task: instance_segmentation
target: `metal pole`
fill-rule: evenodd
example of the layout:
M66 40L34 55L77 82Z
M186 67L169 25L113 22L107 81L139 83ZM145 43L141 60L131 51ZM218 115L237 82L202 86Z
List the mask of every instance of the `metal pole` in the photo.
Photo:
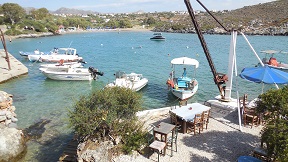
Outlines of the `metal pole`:
M259 61L262 67L263 66L264 66L263 62L262 61L259 57L258 55L248 40L245 35L241 32L240 32L250 47L254 53L256 57Z
M6 44L5 40L4 35L1 29L0 28L1 35L1 39L4 50L6 54L5 60L7 61L8 65L8 69L11 70L10 62L9 57L6 46Z

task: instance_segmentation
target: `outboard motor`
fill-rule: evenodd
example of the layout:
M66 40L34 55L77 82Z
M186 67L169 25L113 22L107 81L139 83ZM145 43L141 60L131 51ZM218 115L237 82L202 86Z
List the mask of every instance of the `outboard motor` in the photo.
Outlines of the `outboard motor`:
M92 75L94 80L98 79L97 78L97 75L103 76L105 74L102 72L98 71L98 69L96 69L93 67L89 67L88 70L91 74Z

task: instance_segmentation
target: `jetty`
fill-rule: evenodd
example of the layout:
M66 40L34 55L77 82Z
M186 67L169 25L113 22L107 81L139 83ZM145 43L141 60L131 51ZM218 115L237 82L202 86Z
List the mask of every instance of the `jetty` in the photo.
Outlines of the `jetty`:
M7 51L7 55L6 53L4 49L0 49L0 83L6 82L7 81L11 79L17 78L22 75L27 74L28 74L28 68L13 56L9 53ZM7 61L7 56L9 57L9 64ZM9 70L9 66L10 64L10 68Z

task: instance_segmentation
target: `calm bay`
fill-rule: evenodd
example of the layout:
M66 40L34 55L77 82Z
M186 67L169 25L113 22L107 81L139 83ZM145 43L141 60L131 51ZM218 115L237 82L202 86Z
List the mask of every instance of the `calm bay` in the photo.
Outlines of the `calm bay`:
M57 161L65 145L73 136L70 129L68 128L67 113L80 96L89 94L93 90L101 89L108 83L114 80L114 73L119 70L129 73L133 72L140 73L149 80L148 85L138 93L143 93L143 109L154 109L176 105L178 101L167 89L166 81L169 76L171 68L170 62L173 58L185 56L197 59L200 65L197 71L196 77L199 83L199 89L195 96L188 101L191 102L203 102L212 98L219 94L217 87L213 81L213 77L207 60L196 34L188 34L162 33L166 37L166 41L152 41L148 38L152 37L153 33L148 31L112 31L108 32L91 32L67 34L56 36L35 38L17 39L7 43L8 52L28 67L29 71L28 75L23 76L0 85L0 90L14 95L13 100L13 104L16 108L17 118L20 120L17 122L19 129L24 129L36 122L42 119L52 120L42 129L43 133L41 138L28 141L28 151L22 161ZM79 55L82 56L87 63L85 67L92 66L104 72L104 76L100 77L97 81L58 81L47 79L39 70L40 63L33 63L23 58L19 55L19 51L33 51L38 48L41 51L50 51L55 47L72 47L77 49ZM227 73L230 39L230 35L203 35L206 41L217 72L223 73ZM261 58L265 56L259 51L270 49L288 51L288 41L287 37L279 36L246 36L252 45ZM236 52L237 56L237 73L239 74L244 67L253 67L259 62L242 36L238 36ZM246 81L238 77L234 77L233 84L232 97L236 99L236 86L240 95L247 93L250 100L258 96L262 90L262 84L258 84ZM279 61L288 62L288 55L284 54L280 54L276 56ZM275 88L271 85L265 85L264 90Z

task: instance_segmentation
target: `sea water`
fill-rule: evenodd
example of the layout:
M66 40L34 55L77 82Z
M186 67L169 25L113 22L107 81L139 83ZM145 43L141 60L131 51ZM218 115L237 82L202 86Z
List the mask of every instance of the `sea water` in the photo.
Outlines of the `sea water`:
M155 109L163 107L167 107L178 104L178 100L167 90L166 80L167 80L171 71L171 66L170 62L173 58L186 56L199 60L200 65L196 72L195 78L198 80L199 86L198 92L188 102L203 102L213 98L219 94L217 87L214 83L212 73L205 55L196 34L187 34L163 33L166 41L153 41L149 39L154 34L151 32L136 32L118 31L116 32L92 32L68 34L57 36L34 38L17 39L7 43L8 52L28 67L29 71L28 75L23 76L0 85L0 89L14 95L13 100L13 104L16 108L17 117L19 120L17 123L20 129L24 129L36 122L40 120L52 120L41 130L44 132L41 138L28 141L28 151L22 161L57 161L65 145L72 137L71 131L68 127L67 117L67 113L78 99L82 95L88 95L91 91L103 88L108 83L114 80L114 73L119 70L129 73L133 72L142 74L149 80L148 85L139 92L143 94L143 109ZM91 66L104 72L104 76L100 76L97 81L57 81L48 79L38 70L41 63L35 62L30 62L20 56L19 51L33 51L38 48L41 51L51 51L54 47L58 48L65 47L69 47L76 48L78 53L87 63L85 67ZM227 74L228 61L230 44L230 35L204 35L212 59L217 72ZM270 49L288 51L287 45L288 41L287 37L275 36L246 36L252 45L261 58L265 56L259 51ZM242 36L238 36L236 52L237 58L237 73L239 74L244 67L253 67L259 62ZM234 76L233 81L232 97L236 99L236 89L241 96L246 92L251 100L259 95L262 91L262 84L253 83ZM278 54L277 59L288 63L288 55ZM265 85L264 91L274 87L270 85ZM194 71L187 71L188 77Z

